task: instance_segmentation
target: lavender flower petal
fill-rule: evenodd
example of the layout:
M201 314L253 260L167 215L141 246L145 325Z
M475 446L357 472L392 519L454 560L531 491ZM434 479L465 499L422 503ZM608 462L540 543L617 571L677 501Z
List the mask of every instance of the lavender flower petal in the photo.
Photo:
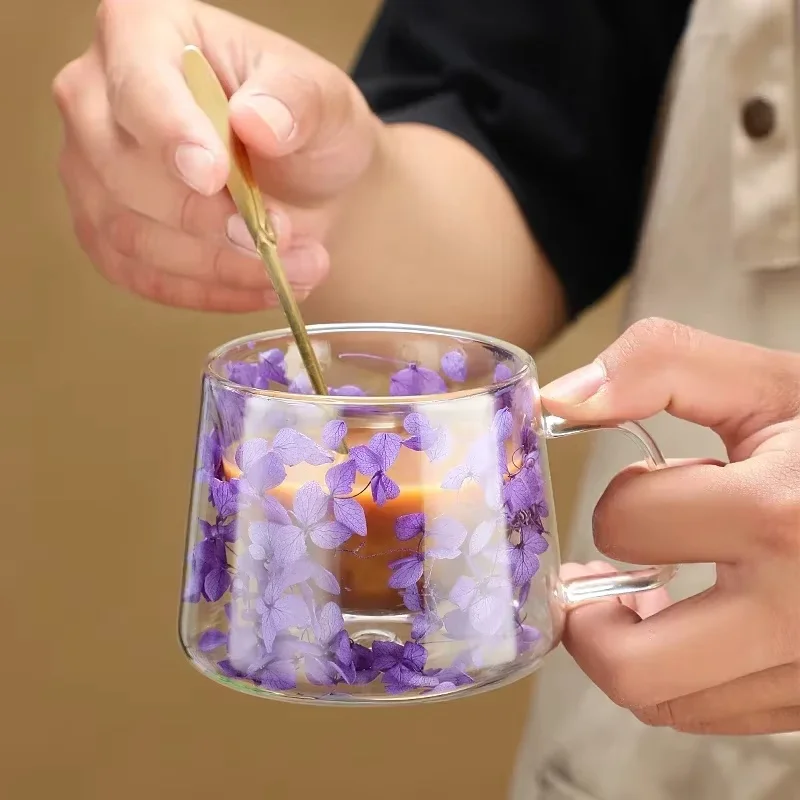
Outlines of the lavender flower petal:
M444 381L438 373L416 364L408 364L410 365L391 376L389 392L391 396L408 396L445 393L448 389Z
M470 555L476 555L484 550L492 539L496 529L497 524L495 520L487 520L479 524L474 531L470 541L469 550Z
M375 435L371 438L368 447L377 456L380 470L384 472L391 468L400 453L402 441L399 435L391 433L380 433Z
M216 602L227 592L231 584L231 577L225 568L214 568L206 576L204 582L204 593L207 599L211 602Z
M309 530L309 534L314 544L323 549L331 550L335 549L345 543L354 533L342 524L336 521L330 521L315 524Z
M458 521L448 517L439 517L432 522L428 529L426 539L426 556L435 559L454 559L460 557L460 548L467 536L467 529Z
M309 527L321 522L327 514L329 498L317 482L307 482L296 493L293 505L294 513L298 521L302 526Z
M378 506L382 506L389 500L396 499L400 494L400 486L381 471L372 478L370 485L373 498Z
M209 482L209 490L211 503L217 512L218 516L225 517L235 514L238 510L238 493L235 487L229 482L212 478Z
M465 382L467 375L467 364L465 355L462 351L454 350L444 354L441 359L441 368L443 373L450 379L456 382Z
M363 537L367 534L367 524L364 509L358 501L353 499L339 498L333 498L333 511L336 521L352 532Z
M510 410L506 408L502 408L496 413L492 423L492 431L497 441L502 443L508 440L511 436L513 428L513 418Z
M203 632L198 641L198 649L204 653L208 653L227 643L228 639L227 634L219 630L214 629L210 629Z
M356 462L349 458L348 460L329 468L326 473L325 480L330 495L335 496L343 496L351 494L356 475Z
M322 431L322 441L324 446L330 450L338 450L347 433L347 425L342 419L334 419L325 424Z
M389 566L393 573L389 580L388 584L391 588L400 589L406 589L419 581L423 573L423 557L419 552L397 560L390 563Z
M283 463L288 466L295 466L303 462L313 465L321 465L332 462L333 458L307 436L291 428L283 428L276 435L273 441L273 450Z
M423 610L422 599L416 582L404 590L403 595L403 603L408 610L418 612Z
M413 514L402 515L397 518L395 525L395 531L397 539L401 541L408 541L425 532L426 518L425 513L411 513Z

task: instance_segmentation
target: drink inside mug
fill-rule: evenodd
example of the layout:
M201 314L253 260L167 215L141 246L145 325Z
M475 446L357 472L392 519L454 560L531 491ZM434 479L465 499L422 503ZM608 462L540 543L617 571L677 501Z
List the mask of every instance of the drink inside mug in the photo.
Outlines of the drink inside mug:
M310 333L330 388L328 397L313 396L287 331L263 334L231 342L212 353L205 372L179 634L191 663L214 680L256 695L311 702L382 703L459 696L528 675L560 640L565 610L558 579L559 557L535 371L531 357L513 346L474 334L400 325L311 326Z

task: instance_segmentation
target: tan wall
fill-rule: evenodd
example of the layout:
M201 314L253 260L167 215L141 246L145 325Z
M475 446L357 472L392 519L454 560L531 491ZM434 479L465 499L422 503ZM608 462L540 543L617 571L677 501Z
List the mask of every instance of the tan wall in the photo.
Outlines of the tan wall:
M0 671L0 798L86 800L357 797L376 792L387 800L408 798L413 791L430 798L501 798L524 717L528 682L471 700L411 710L312 710L257 700L224 690L191 671L176 643L176 612L184 542L184 526L198 398L198 375L205 351L228 338L274 325L277 318L209 316L158 308L113 290L97 277L73 241L53 167L59 134L48 83L60 65L83 49L94 12L94 0L0 0L4 92L2 164L3 288L0 297L4 333L3 432L3 554L0 558L0 599L3 603ZM228 6L298 38L344 65L376 0L241 0ZM618 297L590 317L541 360L545 379L590 357L610 336ZM551 449L562 524L566 520L584 443L570 440Z

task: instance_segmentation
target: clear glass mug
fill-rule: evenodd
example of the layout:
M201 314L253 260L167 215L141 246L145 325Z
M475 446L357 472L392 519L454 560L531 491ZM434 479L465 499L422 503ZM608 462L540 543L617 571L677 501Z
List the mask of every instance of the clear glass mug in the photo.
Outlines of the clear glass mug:
M573 603L656 588L671 578L676 567L663 566L561 582L558 541L544 441L602 426L573 426L541 409L534 362L523 350L491 338L457 331L391 324L313 325L309 331L331 391L327 397L314 396L289 331L265 333L227 343L210 355L204 377L180 622L180 640L191 662L209 678L250 694L306 702L368 704L452 698L503 684L530 674L560 641L566 610ZM628 421L614 426L636 439L651 467L664 464L657 447L640 425Z

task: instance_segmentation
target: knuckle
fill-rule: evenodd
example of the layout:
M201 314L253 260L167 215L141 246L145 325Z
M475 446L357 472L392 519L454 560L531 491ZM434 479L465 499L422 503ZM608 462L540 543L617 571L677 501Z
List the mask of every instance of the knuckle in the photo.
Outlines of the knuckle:
M670 701L664 702L642 707L635 707L631 709L632 713L643 723L651 727L675 727L681 723L675 705Z
M659 317L648 317L636 321L623 333L622 340L628 348L637 348L646 347L659 352L672 352L677 349L682 351L694 349L698 340L701 335L699 331L677 322Z
M800 555L800 495L787 491L772 492L769 497L758 501L761 506L759 510L759 516L765 523L761 530L762 534L760 538L762 547L781 557L788 556L796 558Z
M56 105L63 116L67 115L74 99L79 91L80 77L83 70L82 59L78 58L68 63L57 73L51 84L51 93Z
M110 216L104 224L104 234L109 245L116 251L124 256L134 258L139 255L142 232L142 221L135 212L125 209Z

